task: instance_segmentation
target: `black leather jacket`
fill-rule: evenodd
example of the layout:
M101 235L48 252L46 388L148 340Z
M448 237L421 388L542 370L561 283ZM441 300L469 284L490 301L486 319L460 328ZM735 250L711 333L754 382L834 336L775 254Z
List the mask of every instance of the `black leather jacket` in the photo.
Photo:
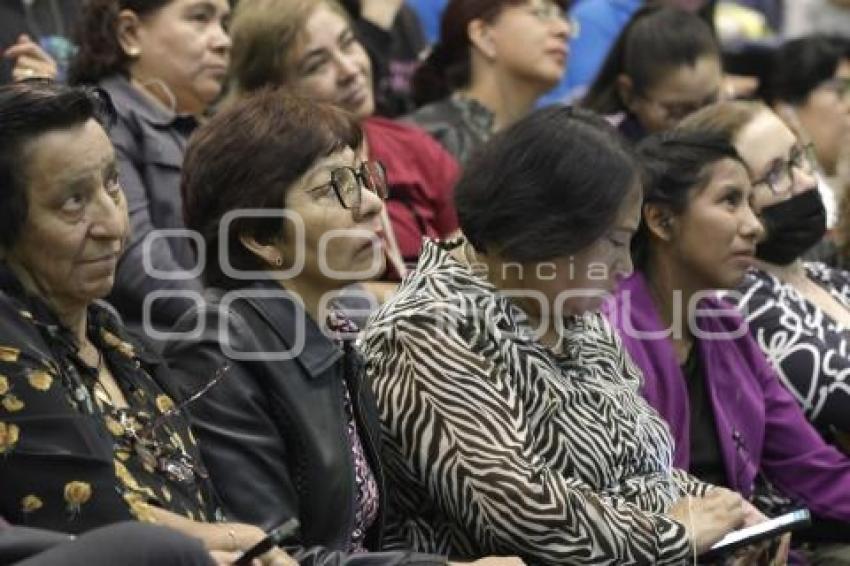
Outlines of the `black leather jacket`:
M267 530L294 516L302 523L296 546L288 549L303 564L445 564L445 557L399 552L345 553L353 527L356 497L352 457L348 439L343 387L348 386L359 433L369 462L381 490L381 513L364 541L368 550L380 550L382 541L384 484L379 457L380 430L371 390L363 382L362 360L354 348L339 349L298 305L286 298L257 296L267 294L279 295L283 289L272 283L257 283L241 291L240 298L232 302L219 291L207 292L208 303L187 313L174 329L182 333L203 325L193 338L168 343L165 353L173 370L167 386L181 400L199 391L226 363L230 366L218 383L187 408L204 457L228 518L255 524ZM300 333L304 344L297 355L287 360L285 353L298 347ZM239 361L233 351L258 359Z

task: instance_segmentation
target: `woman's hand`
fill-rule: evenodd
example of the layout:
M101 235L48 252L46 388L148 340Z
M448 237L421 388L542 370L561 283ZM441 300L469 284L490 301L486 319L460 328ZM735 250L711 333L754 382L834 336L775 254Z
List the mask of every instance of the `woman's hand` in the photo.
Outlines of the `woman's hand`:
M158 507L143 504L157 524L177 530L183 533L201 540L209 551L213 552L213 558L218 561L225 559L228 553L240 554L261 541L267 535L259 528L252 525L240 523L206 523L195 521ZM259 558L258 566L297 566L297 562L279 548L275 548Z
M57 62L26 34L22 34L15 43L5 50L3 54L4 58L16 60L12 72L13 80L19 81L31 78L46 78L55 80L58 74Z
M779 544L775 545L776 539L771 540L742 549L728 564L732 566L756 566L760 565L777 566L786 565L790 548L790 534L786 534L779 539ZM744 501L744 527L755 525L768 520L763 514L749 502Z
M790 533L782 536L779 540L778 546L771 544L772 541L747 548L738 553L730 560L726 562L727 566L786 566L790 550L790 544L791 536ZM776 550L771 552L774 547Z
M679 500L668 513L670 517L683 524L692 540L698 555L706 552L714 544L730 531L743 526L746 516L746 501L738 494L727 489L716 487L708 492L704 497L686 497Z

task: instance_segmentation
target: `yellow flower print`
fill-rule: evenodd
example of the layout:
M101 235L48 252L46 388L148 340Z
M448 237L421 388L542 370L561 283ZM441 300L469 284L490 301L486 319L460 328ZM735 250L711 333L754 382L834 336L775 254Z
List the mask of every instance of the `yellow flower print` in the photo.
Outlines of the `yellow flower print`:
M102 337L105 344L117 350L126 357L131 358L135 357L135 351L132 345L120 339L110 332L103 330L102 333Z
M12 450L17 443L19 438L19 429L17 425L0 422L0 454L6 453Z
M12 363L17 362L20 354L20 350L16 348L7 346L0 346L0 361L5 362L10 362Z
M35 370L30 373L28 379L31 386L35 389L42 392L47 391L51 387L53 379L51 375L47 371L41 370Z
M139 491L140 487L136 480L130 473L122 462L115 460L114 465L116 475L127 488L137 491Z
M170 436L171 441L173 445L181 451L186 453L186 449L181 436L177 432L173 432Z
M163 486L162 489L162 494L166 502L170 502L172 499L172 495L169 489L165 486Z
M91 499L92 493L92 488L89 483L80 481L73 481L66 484L64 488L64 498L67 504L68 510L73 513L79 513L82 505L86 503Z
M156 405L160 412L164 414L174 409L174 404L171 398L164 394L162 394L157 396L155 401Z
M145 500L143 496L137 493L128 492L123 496L128 505L133 516L138 520L143 522L154 523L156 522L155 517L150 505Z
M3 397L2 401L2 405L7 411L11 413L21 411L24 407L24 403L14 395L10 394Z
M9 387L8 378L4 375L0 375L0 395L4 395L9 391Z
M130 453L124 450L120 450L116 452L116 455L119 460L123 462L127 461L130 457Z
M38 510L43 507L43 501L35 495L31 494L26 496L21 500L22 512L26 514L34 512Z
M105 416L105 423L108 431L114 436L118 437L122 437L125 432L124 428L114 418L110 416Z
M143 493L151 498L155 498L154 492L149 488L140 486L137 480L132 475L123 463L115 458L114 463L115 473L124 486L130 490Z

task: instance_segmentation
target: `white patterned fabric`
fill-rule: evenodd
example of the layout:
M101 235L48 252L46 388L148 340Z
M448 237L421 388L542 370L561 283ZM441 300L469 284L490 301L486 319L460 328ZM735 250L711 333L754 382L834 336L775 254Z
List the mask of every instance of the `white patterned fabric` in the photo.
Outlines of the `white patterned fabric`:
M534 339L521 310L485 280L454 259L447 250L455 244L425 243L417 269L406 277L396 295L373 316L364 336L367 370L377 397L384 435L384 455L389 482L388 544L465 558L487 555L519 555L530 563L569 564L675 564L688 562L693 551L683 525L663 515L683 493L702 494L708 486L671 467L672 441L666 425L638 393L642 377L603 317L593 314L568 321L568 331L551 351Z
M794 287L761 270L751 270L738 291L743 294L737 304L744 313L752 334L787 388L797 400L809 420L828 441L833 441L833 431L850 432L850 330L838 323L799 293ZM833 298L845 307L850 308L850 274L845 271L832 269L821 263L805 263L807 276L831 294ZM733 295L726 299L736 300Z

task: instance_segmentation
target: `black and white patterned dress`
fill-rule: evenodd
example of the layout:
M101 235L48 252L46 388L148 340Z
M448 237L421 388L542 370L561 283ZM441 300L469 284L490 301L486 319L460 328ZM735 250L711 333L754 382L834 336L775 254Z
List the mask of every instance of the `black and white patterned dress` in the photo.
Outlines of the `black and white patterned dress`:
M799 402L808 419L828 441L832 441L834 431L850 432L850 330L837 322L804 297L792 286L761 270L751 270L739 290L742 295L737 303L744 313L752 334L776 370L785 386ZM805 263L806 274L845 307L850 308L850 274L844 271L832 269L821 263Z
M606 564L675 564L689 561L693 550L682 525L663 515L682 493L703 494L708 486L671 467L672 442L668 429L656 412L638 395L641 377L606 320L595 314L572 320L562 341L551 351L534 339L521 311L486 281L455 260L447 251L452 245L426 242L417 269L407 276L396 296L375 313L364 335L364 348L385 434L384 455L390 481L388 535L390 545L466 558L488 555L519 555L531 563Z

